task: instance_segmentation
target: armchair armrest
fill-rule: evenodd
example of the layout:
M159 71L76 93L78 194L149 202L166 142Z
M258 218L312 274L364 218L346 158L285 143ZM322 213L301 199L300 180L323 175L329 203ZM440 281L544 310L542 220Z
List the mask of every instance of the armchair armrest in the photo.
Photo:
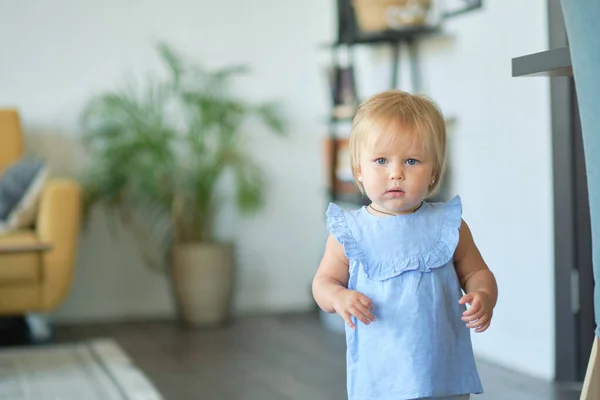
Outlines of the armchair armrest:
M40 295L43 309L50 310L56 307L65 297L71 284L81 223L81 189L78 183L69 179L50 179L44 188L40 197L39 208L36 224L37 235L39 240L52 244L52 249L41 254L41 264L43 281Z

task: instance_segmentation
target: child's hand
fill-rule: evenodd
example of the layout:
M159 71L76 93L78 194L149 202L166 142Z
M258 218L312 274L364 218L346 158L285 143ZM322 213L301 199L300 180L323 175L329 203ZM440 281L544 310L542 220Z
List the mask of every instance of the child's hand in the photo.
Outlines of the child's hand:
M336 293L333 300L333 307L338 314L343 318L350 328L354 329L355 327L352 321L351 316L355 317L366 325L369 325L371 321L375 321L375 318L371 312L373 308L372 302L368 297L357 291L345 289Z
M476 291L464 295L459 301L459 304L470 303L470 308L463 313L462 320L467 322L467 328L476 328L474 332L484 332L490 325L493 313L492 300L489 294L483 291Z

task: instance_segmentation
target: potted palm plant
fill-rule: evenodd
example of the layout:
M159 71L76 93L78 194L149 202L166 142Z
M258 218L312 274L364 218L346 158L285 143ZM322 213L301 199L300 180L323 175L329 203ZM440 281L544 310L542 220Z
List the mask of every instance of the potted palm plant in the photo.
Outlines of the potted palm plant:
M284 122L278 107L272 103L252 103L234 95L231 89L231 79L247 70L238 66L210 70L187 60L166 44L160 43L156 48L168 74L162 78L151 77L142 85L128 84L125 88L93 97L84 108L81 119L84 130L84 143L91 157L82 179L85 196L85 210L98 203L114 211L134 235L143 259L148 266L166 272L170 279L180 320L191 325L220 325L228 319L233 290L235 268L233 244L218 240L213 229L214 219L221 206L231 198L240 212L256 212L262 207L266 179L259 166L245 150L245 134L250 118L256 118L268 130L277 134L284 134ZM221 185L224 176L232 178L233 185Z

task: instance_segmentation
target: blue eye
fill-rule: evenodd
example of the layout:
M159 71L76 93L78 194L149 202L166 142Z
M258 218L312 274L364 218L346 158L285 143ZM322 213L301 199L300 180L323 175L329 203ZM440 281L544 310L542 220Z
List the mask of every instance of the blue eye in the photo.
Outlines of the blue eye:
M418 160L414 159L408 159L407 161L406 159L406 164L410 165L413 166L411 165L416 165L418 162Z
M376 160L375 158L375 163L382 165L386 163L388 161L384 158L377 158Z

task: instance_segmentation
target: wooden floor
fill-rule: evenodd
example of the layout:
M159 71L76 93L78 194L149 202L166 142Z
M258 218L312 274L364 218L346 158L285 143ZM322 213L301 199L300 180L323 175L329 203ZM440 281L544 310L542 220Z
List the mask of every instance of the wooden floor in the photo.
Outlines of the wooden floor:
M56 342L69 342L93 338L110 337L116 339L134 361L148 376L167 400L201 399L208 400L345 400L345 366L343 337L326 331L321 326L316 314L301 314L238 318L230 327L214 330L185 329L171 322L154 322L55 327ZM471 397L475 400L579 400L578 388L564 388L478 361L485 394Z

